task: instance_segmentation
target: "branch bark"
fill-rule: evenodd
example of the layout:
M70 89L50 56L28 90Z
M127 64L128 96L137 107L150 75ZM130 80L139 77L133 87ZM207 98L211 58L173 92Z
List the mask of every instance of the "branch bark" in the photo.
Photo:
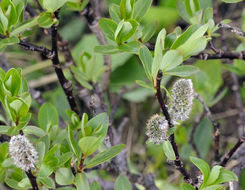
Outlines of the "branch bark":
M52 51L54 55L52 59L51 58L56 73L62 88L66 96L71 109L73 111L79 115L79 110L72 91L72 85L71 81L67 80L64 74L59 61L58 54L57 40L58 40L57 30L57 26L56 25L52 25L51 30L52 47ZM59 13L58 10L55 14L56 18L59 19Z
M26 175L27 175L31 183L33 190L38 190L39 189L37 184L36 177L32 174L31 170L27 171L26 170Z
M91 0L85 8L82 13L86 19L89 27L90 29L95 35L100 45L104 45L107 44L107 40L106 40L105 36L99 26L99 24L98 22L101 17L101 15L99 9L100 2L97 0ZM108 89L109 81L110 83L111 64L111 56L109 55L104 55L104 65L107 68L105 72L103 73L101 83L102 90L105 91Z

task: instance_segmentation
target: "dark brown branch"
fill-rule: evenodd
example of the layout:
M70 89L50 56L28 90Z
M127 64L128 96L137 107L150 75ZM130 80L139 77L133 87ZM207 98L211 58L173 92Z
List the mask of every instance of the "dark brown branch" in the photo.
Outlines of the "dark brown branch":
M75 61L74 60L70 49L69 46L68 42L62 38L62 37L58 32L58 44L59 50L63 53L65 60L66 66L75 65Z
M209 59L241 59L245 60L245 52L226 52L220 51L220 52L215 54L201 53L197 55L191 57L194 58L206 60Z
M239 139L232 149L228 152L228 153L221 161L219 165L224 166L222 167L226 166L227 163L234 154L238 149L245 141L245 134L243 134Z
M20 40L19 44L20 46L21 47L26 50L35 51L40 53L50 59L54 58L52 57L54 56L52 51L44 47L35 45L28 42L24 40ZM0 38L3 39L7 38L5 37L7 36L3 36L5 35L0 34Z
M214 119L212 114L209 108L206 104L202 98L199 94L195 93L195 97L203 106L206 113L206 115L211 122L214 128L214 149L215 157L214 159L217 163L220 159L219 149L220 139L219 141L220 137L220 124Z
M181 172L185 179L185 181L191 184L192 182L192 178L191 180L190 176L186 170L183 163L180 159L180 158L177 145L175 141L175 138L173 133L169 138L169 139L174 151L176 159L174 161L175 167ZM155 95L157 98L161 108L163 114L168 122L169 126L169 128L172 128L173 126L170 116L166 107L164 103L164 101L162 97L161 89L160 89L162 77L162 73L163 72L159 71L157 76L155 90L156 88L156 93Z
M107 44L107 41L104 34L100 28L98 22L101 17L100 10L100 1L98 0L91 0L85 8L82 13L86 19L89 27L90 29L95 35L100 45L104 45ZM104 55L104 64L106 67L107 68L105 72L103 73L101 83L102 90L105 91L108 89L109 81L110 83L111 64L111 56L109 55Z
M58 54L57 39L58 41L57 31L57 27L56 25L52 25L51 29L52 45L52 51L54 55L53 59L52 57L52 62L59 81L66 96L71 109L72 110L79 115L79 110L72 91L72 85L71 81L67 80L64 74L59 61ZM55 14L58 20L58 12L55 12Z
M38 190L39 189L36 181L36 177L32 174L31 170L25 172L29 179L31 183L33 190Z
M226 29L239 36L245 36L245 34L240 28L231 26L227 24L221 23L219 23L218 26L220 28Z
M232 89L234 93L235 97L235 105L238 110L238 120L237 118L238 132L239 136L240 136L244 133L245 119L245 114L243 110L243 105L242 98L240 92L240 88L238 78L235 73L231 73L232 81Z

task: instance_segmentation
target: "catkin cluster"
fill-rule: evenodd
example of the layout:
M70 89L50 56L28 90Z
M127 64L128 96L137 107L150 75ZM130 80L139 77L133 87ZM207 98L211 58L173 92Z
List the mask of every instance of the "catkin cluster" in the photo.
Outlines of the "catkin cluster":
M189 79L179 79L173 86L171 100L169 108L169 112L171 120L174 125L178 124L178 121L183 121L187 119L188 118L192 108L192 104L194 97L194 93L192 81ZM169 128L168 121L163 117L157 114L151 117L148 121L146 127L146 134L149 138L149 142L151 142L155 144L159 144L163 142L168 140L169 136L168 132Z
M155 144L159 144L167 140L169 136L168 134L168 130L169 128L167 120L163 117L157 114L154 114L148 121L146 127L146 134L149 138L149 141Z
M188 118L192 108L192 104L194 97L194 93L192 81L189 79L180 79L173 85L172 94L172 99L170 103L169 112L171 118L173 122L174 123L178 121L183 121L187 119Z
M35 149L28 139L23 135L18 135L11 137L9 144L9 150L10 156L13 160L15 165L25 171L29 171L31 168L35 168L35 164L37 160L38 156L36 151Z

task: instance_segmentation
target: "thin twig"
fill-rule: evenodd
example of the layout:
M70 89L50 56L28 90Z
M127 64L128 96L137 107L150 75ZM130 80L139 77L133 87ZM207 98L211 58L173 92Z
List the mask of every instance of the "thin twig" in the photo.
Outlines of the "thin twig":
M204 117L205 115L203 112L202 114L197 116L197 118L196 118L193 126L191 132L190 136L189 141L188 143L192 145L193 149L198 157L201 157L201 155L194 141L194 135L196 131L197 127Z
M180 158L177 145L175 141L175 138L173 133L169 138L169 139L174 151L176 159L174 161L175 167L181 172L185 179L185 181L191 184L192 182L192 178L191 180L190 176L186 170L183 163L180 159ZM162 77L162 73L163 72L159 71L157 76L156 87L155 85L156 92L155 96L157 97L159 103L163 114L168 122L169 126L169 128L172 128L173 126L170 116L166 107L164 103L164 101L162 97L161 89L160 89Z
M54 56L52 60L53 65L58 78L61 85L69 103L71 110L72 110L79 115L79 110L72 91L72 85L71 81L67 80L64 74L59 61L58 54L57 39L58 41L57 31L57 27L56 25L52 25L51 29L52 45L52 51L54 55ZM57 10L55 13L56 18L59 19L58 16L59 12Z
M238 117L237 121L238 127L238 134L241 135L242 135L244 131L245 121L245 114L243 110L243 106L242 97L241 98L239 83L238 78L235 73L231 73L232 80L233 86L232 84L232 89L234 93L235 97L235 102L236 108L237 108L239 112L238 113Z
M29 179L31 183L33 190L38 190L39 189L37 183L36 178L32 173L30 169L29 171L27 171L25 172Z
M104 34L100 28L98 22L101 17L100 10L99 12L100 5L100 1L98 0L91 0L85 8L82 13L86 19L89 27L90 29L95 35L100 45L104 45L107 44L107 41ZM107 91L110 80L111 66L111 56L109 55L104 55L104 66L106 66L106 70L103 74L102 76L101 85L102 89L104 92Z
M215 54L203 53L197 54L199 55L192 56L192 58L203 59L201 60L216 59L241 59L245 60L245 54L244 50L243 52L228 52L220 51L220 52Z
M233 155L238 149L245 141L245 132L238 140L236 144L234 146L226 155L221 161L219 165L224 166L226 166L227 163Z
M212 114L209 108L206 103L205 103L203 99L199 94L195 93L195 95L194 95L197 100L202 104L206 113L206 115L211 122L214 128L214 147L215 159L214 157L215 162L218 162L220 159L219 149L220 139L219 141L220 137L220 124L214 119Z
M53 52L45 47L35 45L24 40L19 40L21 41L17 44L21 45L19 46L26 50L35 51L40 53L50 59L52 59L54 56ZM0 37L1 39L5 39L7 37L5 36L1 34L0 33Z
M232 32L233 33L234 33L239 36L245 36L245 34L240 28L231 26L227 24L221 23L219 23L218 26L220 28L226 29Z

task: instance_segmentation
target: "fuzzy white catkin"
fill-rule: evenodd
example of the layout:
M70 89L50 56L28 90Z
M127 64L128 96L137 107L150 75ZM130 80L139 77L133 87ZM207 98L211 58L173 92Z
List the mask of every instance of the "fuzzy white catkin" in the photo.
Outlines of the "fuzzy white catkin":
M146 134L149 138L149 142L151 142L155 144L159 144L165 141L169 138L168 131L169 128L167 120L163 117L157 114L154 114L148 121L146 127Z
M171 118L174 123L175 123L178 121L183 121L187 119L188 118L192 108L193 98L194 100L194 94L193 85L191 79L180 79L173 85L172 94L172 99L170 103L169 112Z
M12 136L9 143L9 152L10 156L14 162L15 165L25 171L29 171L31 168L35 168L35 164L37 160L38 157L37 152L33 146L27 138L23 135L15 135L17 136Z

